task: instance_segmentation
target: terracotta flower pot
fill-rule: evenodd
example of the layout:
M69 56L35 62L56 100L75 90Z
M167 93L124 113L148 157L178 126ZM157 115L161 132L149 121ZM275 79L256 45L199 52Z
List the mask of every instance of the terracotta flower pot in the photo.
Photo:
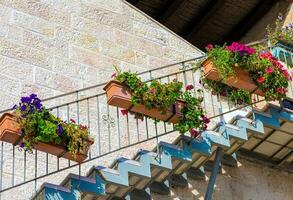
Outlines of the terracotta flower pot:
M180 119L181 114L180 111L183 106L184 106L185 102L178 100L174 105L169 108L165 114L162 114L160 110L155 108L151 109L146 108L145 106L140 104L138 105L133 105L131 102L131 93L127 86L126 86L119 82L114 80L111 80L104 88L105 92L106 90L107 98L107 103L110 105L115 106L126 109L130 111L142 114L149 117L168 122L174 123L178 123Z
M236 76L232 76L228 77L224 83L232 87L241 89L257 94L261 96L264 96L264 94L257 86L251 78L248 72L240 68L236 68L235 71ZM204 75L207 79L216 81L220 82L221 80L220 76L218 72L211 59L209 58L202 63Z
M0 121L0 140L3 141L16 145L20 142L22 141L21 132L20 126L16 118L13 114L9 113L5 113L1 116ZM78 155L74 156L67 151L65 146L60 145L52 143L49 143L39 142L33 147L37 150L45 152L54 155L58 157L63 157L77 162L81 162L87 158L87 153L89 149L89 146L93 144L93 141L90 141L87 148L85 152L79 153Z
M67 151L65 151L63 155L59 155L62 157L67 159L76 161L76 162L80 163L85 160L88 156L87 155L90 147L94 142L93 140L89 140L88 139L87 144L84 151L76 154L77 155L74 155Z

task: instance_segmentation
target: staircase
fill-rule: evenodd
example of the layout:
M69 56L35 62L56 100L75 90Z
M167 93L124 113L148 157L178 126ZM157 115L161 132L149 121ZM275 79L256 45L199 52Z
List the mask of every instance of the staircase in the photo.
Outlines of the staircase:
M183 187L187 186L187 180L186 171L190 177L204 176L204 172L200 170L208 160L214 160L216 147L222 147L228 157L237 151L243 145L249 141L252 135L265 135L265 127L272 127L278 129L281 127L281 120L293 124L293 112L274 105L268 105L262 112L256 111L248 113L245 117L237 116L228 123L224 124L220 124L212 131L205 131L200 139L193 140L187 136L179 136L173 144L162 142L159 143L159 152L152 151L140 150L132 160L127 159L122 157L117 159L110 168L99 166L95 166L91 169L86 177L73 174L69 174L61 185L56 185L45 183L32 199L39 200L57 200L100 199L111 199L120 200L124 199L141 200L146 200L151 199L150 194L154 192L164 195L169 195L169 184L174 186Z

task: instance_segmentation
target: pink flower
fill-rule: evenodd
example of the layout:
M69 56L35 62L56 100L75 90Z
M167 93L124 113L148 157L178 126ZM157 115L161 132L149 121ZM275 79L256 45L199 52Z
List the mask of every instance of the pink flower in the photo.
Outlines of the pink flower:
M258 78L257 81L259 83L263 83L265 81L265 77L261 76L263 77Z
M205 47L207 51L211 51L209 50L213 49L213 45L211 44L209 44Z
M111 75L111 79L112 78L116 77L116 73L114 73Z
M153 88L152 88L148 91L152 94L156 93L155 92L155 89Z
M194 89L194 86L190 84L186 86L186 90L190 90Z
M268 67L270 68L266 68L265 71L268 75L269 74L273 73L274 69L274 67Z
M122 109L120 110L122 115L124 116L128 114L128 110L124 109Z
M75 120L71 118L70 120L72 123L76 123L76 121Z
M192 138L195 138L199 136L199 131L194 128L190 128L192 129L189 129L189 131L191 135Z
M282 87L278 87L280 88L277 88L277 92L281 94L285 94L287 91L287 89Z

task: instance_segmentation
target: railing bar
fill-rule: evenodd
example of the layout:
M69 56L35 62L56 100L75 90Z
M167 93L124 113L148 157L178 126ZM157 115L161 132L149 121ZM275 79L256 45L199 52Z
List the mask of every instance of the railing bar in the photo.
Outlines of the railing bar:
M126 117L127 127L127 133L128 141L128 145L129 145L131 141L130 140L130 135L129 122L129 117L128 113Z
M35 178L37 178L37 163L38 165L37 158L37 150L35 150L35 175L34 190L36 193L37 189L37 180L39 180Z
M148 124L148 119L149 118L145 117L146 129L147 138L149 138Z
M13 158L13 160L12 163L13 161L12 166L12 185L14 185L14 180L15 166L15 146L11 146L13 147L12 152L13 156L12 154Z
M77 110L77 124L80 124L80 118L79 113L80 115L79 110L79 93L77 90L76 94L76 98L77 98L76 102Z
M141 140L140 139L139 132L139 128L138 119L136 119L136 128L137 132L136 130L137 134L137 141Z
M120 130L120 124L119 113L119 109L120 108L116 107L116 113L117 125L118 139L118 148L120 148L121 144L121 140L120 139L121 135Z
M57 157L57 170L61 169L60 168L60 159L61 158ZM59 118L59 107L55 108L57 109L57 118Z
M66 110L67 114L67 122L71 121L70 120L70 116L69 111L70 113L69 104L66 104L66 108L67 112ZM72 165L71 164L69 158L68 161L68 166Z
M97 105L97 114L98 128L98 142L99 156L101 153L101 143L100 139L101 141L100 134L100 113L99 102L99 98L97 95L97 103L96 101Z
M106 121L107 125L108 133L108 148L110 152L111 150L111 136L110 125L111 119L109 109L109 105L107 104L106 108L107 106L107 115L108 121Z
M24 151L24 178L23 176L24 180L25 182L26 180L26 153L28 152Z
M214 102L212 93L210 93L212 106L213 110L213 115L216 115Z
M89 103L89 99L87 99L87 121L88 123L87 124L88 128L89 136L91 136L91 132L90 119L90 114ZM89 158L91 158L91 147L89 150Z

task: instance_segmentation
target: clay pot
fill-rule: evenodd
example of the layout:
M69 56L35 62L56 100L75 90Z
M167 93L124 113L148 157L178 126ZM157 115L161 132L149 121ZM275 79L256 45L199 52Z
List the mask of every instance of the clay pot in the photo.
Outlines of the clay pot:
M115 106L126 109L133 112L142 114L149 117L157 119L162 121L174 123L178 123L182 114L181 114L180 110L185 104L186 103L180 100L178 100L168 109L166 113L162 114L160 110L155 108L151 109L146 108L145 106L140 104L138 105L133 105L131 102L131 93L128 87L125 85L117 81L113 80L112 79L104 88L105 92L106 90L107 98L107 103L110 105Z
M250 76L249 72L245 71L246 70L240 68L236 68L235 71L235 75L237 76L231 76L227 78L224 82L226 84L232 87L242 89L261 96L264 96L264 94L258 87L250 77ZM219 82L222 81L218 72L211 59L209 58L202 63L204 75L206 79L217 81Z
M9 113L5 113L1 116L0 121L0 140L15 145L17 145L22 141L21 132L20 126L16 118L13 114ZM80 162L84 161L87 157L87 155L89 148L93 143L93 141L89 139L88 145L84 152L79 153L75 156L70 153L67 151L65 146L49 143L39 142L33 147L37 150L44 152L60 157L66 158L73 161Z

